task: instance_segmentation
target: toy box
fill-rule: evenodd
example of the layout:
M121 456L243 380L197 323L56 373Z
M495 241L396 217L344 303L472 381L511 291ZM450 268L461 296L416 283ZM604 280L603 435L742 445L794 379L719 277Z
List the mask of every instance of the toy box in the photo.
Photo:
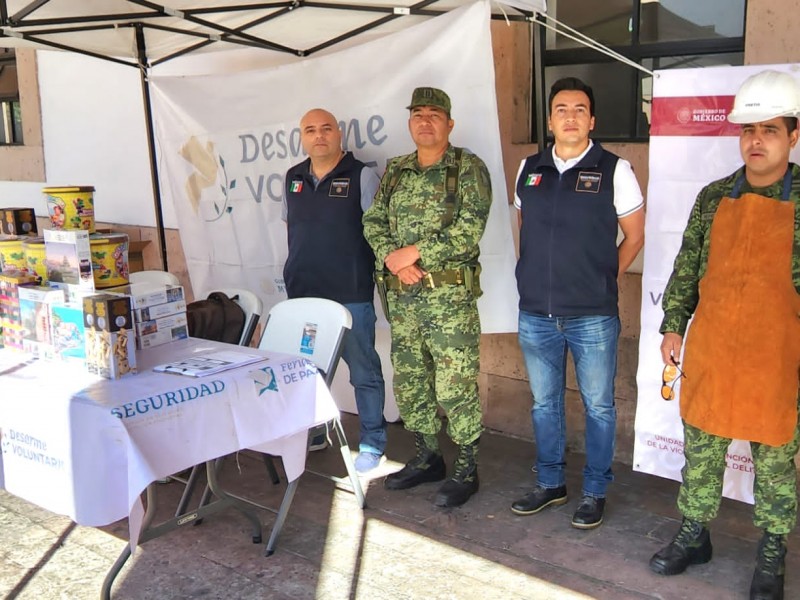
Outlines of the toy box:
M5 271L0 274L0 328L2 328L2 340L5 347L22 350L23 346L23 328L21 320L19 300L19 291L21 287L38 285L38 278L34 275L16 271Z
M187 325L187 317L186 312L182 312L155 319L136 323L136 329L137 335L145 335L178 327Z
M37 223L34 209L30 208L6 208L0 210L0 223L1 233L13 235L29 235L33 236L37 235Z
M51 333L53 342L55 357L63 360L84 363L85 359L85 334L83 308L81 304L73 303L67 303L59 305L51 305Z
M139 310L157 305L181 301L185 301L184 291L182 286L149 283L147 282L142 282L105 289L105 293L120 294L130 296L133 309Z
M65 299L63 291L47 287L38 286L30 287L19 287L19 304L23 335L22 343L24 351L31 353L35 358L53 359L55 355L51 329L52 315L52 305L64 303Z
M140 348L147 348L167 343L177 339L183 339L188 337L188 324L186 311L155 319L136 323L137 339L137 346Z
M129 297L105 294L84 297L83 305L86 345L86 365L88 370L105 378L114 379L137 373L133 316Z
M186 313L186 304L185 300L178 300L176 301L154 305L139 309L134 309L134 319L137 324L179 313Z
M53 287L65 290L67 301L76 302L87 293L92 293L95 289L92 271L89 235L87 231L79 230L66 231L44 230L45 258L48 282Z
M143 334L137 336L137 343L139 348L143 349L162 345L176 340L185 339L189 337L187 324L161 329L153 333Z

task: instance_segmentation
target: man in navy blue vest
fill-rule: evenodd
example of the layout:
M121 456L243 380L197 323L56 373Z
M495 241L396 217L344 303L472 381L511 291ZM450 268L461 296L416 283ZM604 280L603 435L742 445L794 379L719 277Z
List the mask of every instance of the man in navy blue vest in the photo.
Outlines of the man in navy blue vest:
M353 316L352 328L345 336L342 356L349 368L360 420L359 454L355 462L356 469L362 473L372 470L382 462L386 443L386 422L384 418L385 388L379 357L375 349L374 254L363 237L362 214L371 205L380 181L376 172L341 148L341 132L334 116L323 109L313 109L304 115L300 123L302 145L309 158L288 170L285 180L283 216L288 228L288 257L283 271L288 297L318 297L330 299L345 305Z
M565 379L567 348L571 352L586 416L586 463L583 473L582 497L571 521L574 528L591 529L602 524L607 486L613 478L611 466L614 454L616 419L614 393L619 327L617 282L644 244L644 212L641 192L629 163L588 139L595 123L593 90L578 79L569 77L556 81L549 95L550 116L548 124L556 142L543 151L522 161L516 184L515 204L519 210L520 256L516 270L520 298L519 337L534 398L532 420L537 449L536 468L538 480L534 490L512 504L514 514L532 515L549 506L563 505L567 500L565 481ZM624 236L617 246L618 224Z

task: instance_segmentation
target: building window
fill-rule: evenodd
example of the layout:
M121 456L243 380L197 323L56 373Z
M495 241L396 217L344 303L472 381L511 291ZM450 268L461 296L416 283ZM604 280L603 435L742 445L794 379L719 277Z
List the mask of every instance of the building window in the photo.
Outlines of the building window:
M22 144L22 126L16 58L14 49L0 49L0 145Z
M547 14L552 17L650 70L743 64L746 2L742 0L606 0L549 0ZM546 98L552 83L563 76L577 76L593 87L595 98L596 125L593 135L594 139L612 141L646 141L649 136L650 103L652 96L652 76L613 59L551 30L541 29L538 44L534 49L534 61L540 60L543 81L535 81L533 95ZM534 115L532 137L537 140L537 124L546 122L541 111Z

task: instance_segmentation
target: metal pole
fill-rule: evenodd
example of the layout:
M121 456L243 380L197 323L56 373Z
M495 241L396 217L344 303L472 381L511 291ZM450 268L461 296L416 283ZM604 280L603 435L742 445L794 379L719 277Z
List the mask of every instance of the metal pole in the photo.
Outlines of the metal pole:
M155 215L159 238L162 268L164 271L168 271L168 262L165 229L163 221L163 215L155 145L155 140L149 82L147 75L148 70L144 32L142 24L135 24L136 34L137 56L140 72L147 138L151 175L151 182L153 191Z
M538 150L540 152L546 148L547 142L547 92L544 74L545 37L541 28L536 22L540 18L538 13L534 14L533 29L533 50L532 54L534 70L534 76L533 81L535 104L534 116L536 127Z

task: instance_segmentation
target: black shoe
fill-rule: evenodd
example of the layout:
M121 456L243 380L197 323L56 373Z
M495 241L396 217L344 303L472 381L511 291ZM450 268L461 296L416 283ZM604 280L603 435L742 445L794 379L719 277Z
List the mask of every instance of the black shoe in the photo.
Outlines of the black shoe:
M447 480L440 488L434 501L434 505L438 507L455 507L460 506L467 502L471 496L477 492L479 488L479 483L477 471L473 476L465 480L461 480L455 477Z
M511 509L515 514L522 515L529 515L534 514L549 506L556 506L565 504L567 500L566 486L561 486L554 488L547 488L537 485L532 492L528 493L522 498L512 503Z
M404 466L404 468L397 472L387 476L384 484L386 489L393 490L399 490L412 488L422 483L442 481L446 475L446 468L441 454L429 452L422 456L416 456Z
M589 496L584 496L575 512L571 522L572 526L579 529L592 529L601 525L603 521L603 517L605 502L605 498L597 498Z
M479 439L469 444L459 445L459 453L455 461L453 476L441 486L434 501L434 505L438 507L455 507L463 505L479 488L479 484L477 468L477 459Z
M689 565L703 564L709 562L712 557L712 546L708 529L702 523L684 518L677 534L670 544L663 548L652 557L649 564L652 571L664 575L674 575L684 572Z
M786 535L773 534L765 532L759 544L757 561L750 589L750 600L784 600L784 585L786 542Z

